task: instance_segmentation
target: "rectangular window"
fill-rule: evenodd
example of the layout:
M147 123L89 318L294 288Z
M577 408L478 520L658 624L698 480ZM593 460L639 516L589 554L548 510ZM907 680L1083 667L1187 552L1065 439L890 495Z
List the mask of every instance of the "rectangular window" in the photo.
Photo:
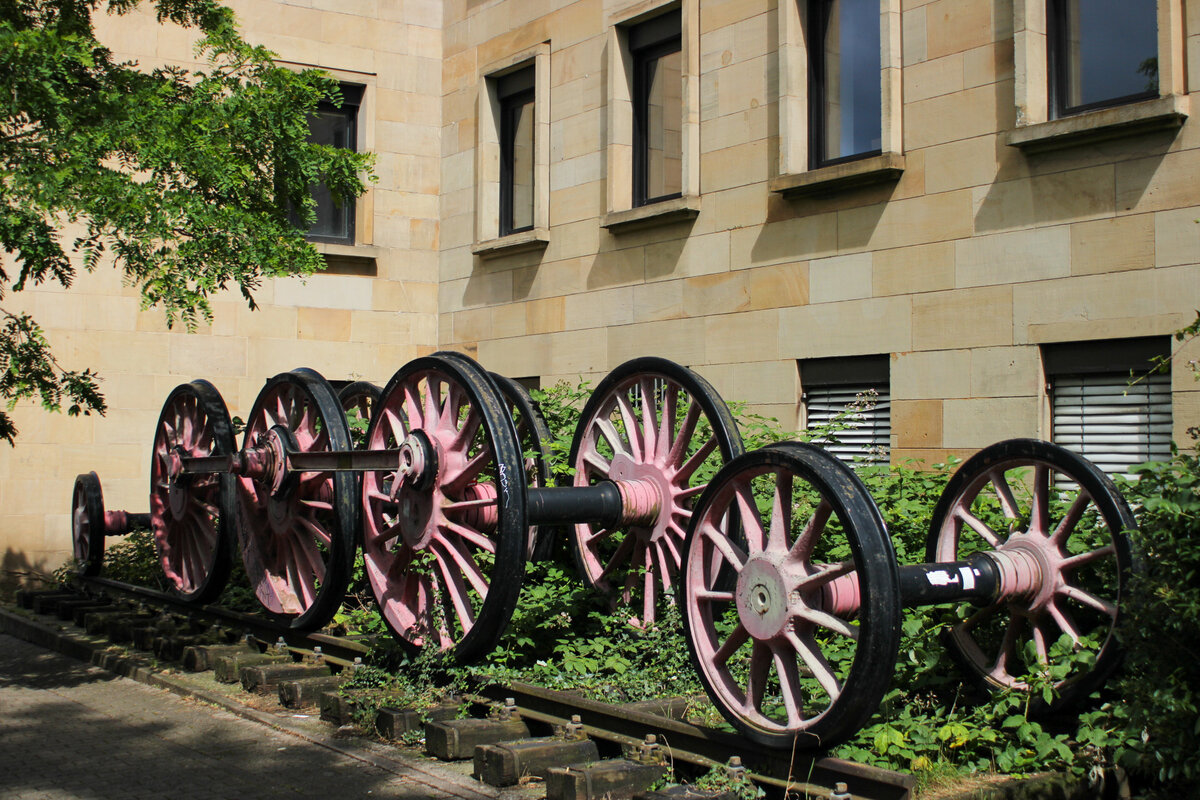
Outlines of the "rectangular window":
M635 207L682 196L683 67L680 11L676 10L631 27L627 37L633 63L633 199Z
M1092 461L1108 474L1126 474L1131 466L1153 460L1169 459L1172 429L1171 383L1169 374L1146 375L1155 356L1168 356L1170 339L1165 336L1102 342L1044 345L1043 357L1051 406L1052 440Z
M834 163L880 154L882 150L881 37L879 0L810 0L808 6L810 101L810 167L816 168Z
M845 462L863 464L888 463L890 448L890 404L889 355L856 357L812 359L803 361L800 367L805 430L819 434L811 442L821 446Z
M535 71L532 66L501 77L496 83L500 109L500 236L530 230L534 227L535 127Z
M357 151L358 133L357 117L363 94L363 86L341 84L342 101L340 105L322 102L309 120L310 131L308 141L333 147ZM312 195L316 203L316 219L306 232L307 238L312 241L351 245L355 244L355 205L353 200L343 205L335 202L328 188L323 183L313 187ZM295 227L303 227L303 222L294 210L290 217Z
M1048 60L1051 114L1056 118L1092 110L1157 97L1159 88L1157 1L1151 0L1048 0L1047 12Z

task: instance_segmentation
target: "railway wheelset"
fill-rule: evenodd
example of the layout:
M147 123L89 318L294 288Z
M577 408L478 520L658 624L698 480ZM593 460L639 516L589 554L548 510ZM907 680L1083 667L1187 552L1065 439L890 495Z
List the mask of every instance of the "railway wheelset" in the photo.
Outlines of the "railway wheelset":
M584 583L628 607L631 625L651 625L662 602L678 603L693 662L714 705L741 734L766 747L818 749L843 741L864 725L881 702L897 662L903 609L952 603L959 613L944 635L951 654L975 682L991 688L1028 690L1027 675L1054 662L1052 711L1067 707L1099 688L1120 660L1115 632L1132 558L1126 534L1136 523L1114 483L1086 459L1047 442L1014 438L986 448L959 466L935 507L923 564L899 565L880 508L854 471L818 446L788 441L746 453L736 423L716 391L694 371L653 356L624 363L601 381L582 410L571 447L569 485L551 485L547 426L525 389L459 353L442 352L410 361L382 388L358 381L338 392L312 369L297 369L269 379L253 404L238 448L227 408L214 386L199 379L171 391L154 430L149 514L106 511L97 474L78 475L73 492L73 541L80 574L97 575L102 565L104 539L148 523L171 591L196 605L215 601L228 579L236 548L258 602L281 627L312 631L328 623L347 592L357 551L389 631L407 648L436 645L466 664L494 649L516 607L527 560L541 557L564 532ZM1086 646L1092 658L1071 655Z

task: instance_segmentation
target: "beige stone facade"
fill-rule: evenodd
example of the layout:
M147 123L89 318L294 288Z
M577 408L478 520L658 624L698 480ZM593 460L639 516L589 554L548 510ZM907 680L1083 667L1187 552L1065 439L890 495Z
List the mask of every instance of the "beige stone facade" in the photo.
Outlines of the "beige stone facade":
M1200 301L1200 124L1190 117L1190 89L1200 86L1200 0L1158 0L1160 97L1061 119L1047 117L1045 3L1038 0L881 0L882 147L879 156L814 170L807 167L804 0L345 0L239 0L245 32L290 63L322 66L366 87L360 135L379 156L379 182L360 206L367 221L357 253L374 257L375 275L329 275L265 285L258 314L222 300L211 330L170 334L111 273L96 273L68 293L26 292L66 364L100 368L112 408L107 418L67 419L21 409L19 447L0 451L0 505L9 562L52 566L68 550L67 499L76 472L100 471L109 504L139 510L145 504L149 441L159 403L173 385L196 376L213 379L235 413L247 411L264 378L293 366L311 365L332 378L367 377L381 382L408 359L438 346L468 352L493 371L543 382L597 378L629 358L654 353L693 366L724 394L796 427L804 419L799 364L808 359L882 354L890 357L891 458L934 461L1015 436L1051 437L1044 346L1165 335L1192 321ZM622 31L670 6L682 19L682 197L648 207L631 206L628 68ZM537 69L536 228L504 237L496 228L497 135L488 80L525 63ZM110 26L115 48L146 60L188 51L186 41L142 17ZM1175 438L1200 421L1200 390L1184 362L1200 355L1192 343L1172 370Z

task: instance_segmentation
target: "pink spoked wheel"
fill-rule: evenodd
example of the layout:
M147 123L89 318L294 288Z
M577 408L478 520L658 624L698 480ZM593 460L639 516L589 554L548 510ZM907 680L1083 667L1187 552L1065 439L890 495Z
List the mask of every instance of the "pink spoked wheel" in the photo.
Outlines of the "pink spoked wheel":
M1056 697L1048 710L1059 711L1085 698L1109 676L1119 661L1119 646L1115 635L1132 559L1126 532L1137 527L1131 511L1112 481L1090 461L1059 446L1039 440L1017 439L993 444L962 464L948 483L934 511L927 546L928 561L954 561L982 551L989 554L1001 566L1001 601L984 606L960 605L961 620L945 636L951 654L979 685L993 689L1028 689L1027 676L1054 665ZM1095 661L1071 658L1072 651L1086 647L1095 650Z
M73 486L72 501L72 542L77 574L81 576L96 576L102 568L105 534L105 513L100 481L95 471L77 475Z
M161 568L173 592L189 602L206 603L216 599L226 584L231 568L235 513L233 479L228 473L182 474L179 468L181 458L229 455L235 452L231 422L225 403L214 386L203 379L176 386L165 401L155 429L150 470L150 523Z
M399 468L394 471L370 471L363 474L363 551L365 567L384 620L400 643L413 651L429 643L452 652L460 664L475 660L494 648L510 618L520 591L527 548L526 502L523 461L513 422L494 383L478 364L458 354L439 353L407 363L388 381L368 432L368 450L400 449Z
M713 479L695 509L685 548L682 588L683 622L692 658L712 701L730 723L750 739L772 748L822 749L844 740L861 728L881 702L890 680L899 646L900 616L899 578L894 552L877 506L855 473L832 455L812 445L786 441L731 460Z
M548 443L552 438L547 424L538 405L525 387L516 381L496 373L489 373L501 394L513 420L522 454L527 488L546 488L551 486L551 461ZM555 542L554 530L545 526L530 526L528 534L528 558L533 561L540 561L548 558Z
M604 481L619 481L641 489L630 493L626 517L637 521L606 527L589 523L575 524L570 540L580 573L587 585L630 607L631 623L641 628L655 623L659 600L672 597L684 540L695 500L721 465L744 452L740 433L725 403L708 382L691 370L663 358L643 357L621 364L600 383L583 409L570 452L574 486L588 486Z
M296 630L313 630L327 623L336 611L349 584L354 562L358 515L357 476L351 472L300 472L276 467L257 477L245 475L236 478L242 555L249 582L265 611ZM333 388L315 371L304 368L271 377L258 396L247 420L242 451L269 452L274 465L284 463L289 452L347 451L352 448L346 420Z
M338 400L346 416L354 449L366 449L366 433L374 409L382 392L381 387L368 381L354 381L341 388L338 393Z

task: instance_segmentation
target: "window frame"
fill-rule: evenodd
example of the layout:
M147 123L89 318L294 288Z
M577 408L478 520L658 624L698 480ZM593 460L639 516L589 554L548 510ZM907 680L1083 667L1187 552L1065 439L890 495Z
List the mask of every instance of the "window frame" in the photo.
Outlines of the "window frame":
M1013 13L1015 127L1005 135L1006 144L1033 154L1155 131L1178 129L1187 118L1189 107L1185 73L1186 59L1183 0L1157 0L1158 95L1138 101L1089 110L1054 119L1051 112L1047 0L1014 0Z
M693 220L700 210L700 0L677 0L648 8L643 3L608 16L607 74L604 136L606 203L600 226L612 234ZM681 93L682 109L681 151L681 194L639 205L634 204L634 131L633 126L634 62L629 33L639 25L673 11L680 14Z
M628 33L632 63L632 100L633 148L632 195L635 208L681 197L682 191L653 196L649 196L649 122L651 81L654 74L650 67L659 63L664 57L677 53L682 54L682 15L676 9L632 27ZM637 42L638 37L650 40L642 45ZM669 23L672 18L679 20L677 25ZM680 160L683 155L681 140ZM683 121L682 117L679 121L682 130Z
M876 153L814 165L813 116L810 43L814 39L809 5L823 0L780 0L777 5L777 22L779 33L778 62L778 174L770 179L770 190L788 197L802 197L897 181L904 172L902 80L901 0L880 0L880 150Z
M884 115L882 91L879 112L881 147L828 159L824 155L828 146L826 102L828 97L826 45L825 33L831 18L830 10L836 0L807 0L807 22L806 29L810 34L807 39L809 93L808 98L809 154L809 168L814 170L878 156L883 153L882 141L883 137ZM881 73L883 67L881 51L879 65Z
M485 259L545 248L549 242L550 148L550 64L551 42L545 41L483 66L477 72L477 82L474 169L474 240L470 251L476 256ZM506 232L502 218L502 114L500 90L503 79L526 69L533 69L533 122L534 126L533 177L533 226Z
M1046 0L1047 6L1046 18L1047 80L1048 116L1052 119L1061 119L1097 110L1127 105L1159 97L1158 89L1120 96L1075 106L1066 106L1065 93L1070 79L1069 62L1067 56L1070 27L1067 20L1066 0ZM1155 19L1156 32L1158 26Z
M355 152L360 152L359 118L364 102L367 87L362 84L341 81L338 86L343 100L339 106L324 100L318 103L315 114L337 115L347 122L349 147L343 148ZM305 239L310 242L332 245L353 246L357 243L358 200L352 200L344 206L333 206L343 209L346 215L347 235L339 236L311 233L312 228L320 222L320 208L317 209L317 217L304 233ZM293 213L293 222L299 227L300 221Z
M533 136L533 157L537 147L536 102L536 70L532 64L499 78L497 82L497 97L499 101L499 151L500 155L499 192L499 233L501 237L532 230L535 226L536 202L536 163L533 170L533 183L531 187L533 208L528 225L518 226L514 225L515 201L514 168L515 156L516 115L518 111L530 106L529 112L532 116Z

